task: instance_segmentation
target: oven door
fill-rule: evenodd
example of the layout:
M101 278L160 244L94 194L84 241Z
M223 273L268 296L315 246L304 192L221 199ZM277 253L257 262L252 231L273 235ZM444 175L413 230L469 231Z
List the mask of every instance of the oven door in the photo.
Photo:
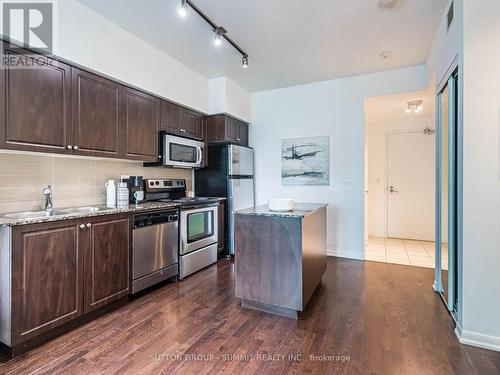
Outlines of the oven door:
M174 136L168 134L164 134L163 139L163 157L164 165L168 166L186 168L199 168L203 167L203 143L198 141L188 139Z
M218 242L218 220L217 216L218 206L211 206L213 207L208 207L188 209L181 209L181 227L180 231L181 235L180 254L183 255Z

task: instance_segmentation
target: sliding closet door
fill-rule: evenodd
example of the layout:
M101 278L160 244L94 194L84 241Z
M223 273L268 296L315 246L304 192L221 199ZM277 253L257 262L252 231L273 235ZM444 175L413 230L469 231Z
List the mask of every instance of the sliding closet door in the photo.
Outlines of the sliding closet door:
M457 305L457 291L458 287L457 276L457 243L458 229L457 212L458 202L457 198L458 184L458 149L457 145L458 135L458 76L456 71L450 77L438 95L437 106L438 123L437 130L437 189L436 222L437 226L436 241L436 276L435 289L442 294L444 300L450 311L456 311Z

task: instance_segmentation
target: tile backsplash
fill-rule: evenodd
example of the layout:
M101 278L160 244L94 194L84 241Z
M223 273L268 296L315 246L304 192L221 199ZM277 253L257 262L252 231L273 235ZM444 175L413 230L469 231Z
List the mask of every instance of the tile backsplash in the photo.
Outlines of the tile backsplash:
M188 170L157 167L143 167L141 162L121 160L86 158L82 157L28 153L19 153L1 151L0 156L0 214L17 211L34 210L41 209L43 202L42 187L49 185L53 185L54 207L58 208L101 204L105 204L105 181L113 178L117 184L121 175L140 175L146 178L181 178L186 180L188 191L192 189L192 171Z

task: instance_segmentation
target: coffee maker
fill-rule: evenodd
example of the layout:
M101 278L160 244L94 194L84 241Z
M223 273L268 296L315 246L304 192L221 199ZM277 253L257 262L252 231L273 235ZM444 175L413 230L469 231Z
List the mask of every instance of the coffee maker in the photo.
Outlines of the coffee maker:
M143 176L128 176L127 178L123 178L122 181L127 183L127 187L129 191L129 203L133 203L135 204L140 203L144 201L144 195Z

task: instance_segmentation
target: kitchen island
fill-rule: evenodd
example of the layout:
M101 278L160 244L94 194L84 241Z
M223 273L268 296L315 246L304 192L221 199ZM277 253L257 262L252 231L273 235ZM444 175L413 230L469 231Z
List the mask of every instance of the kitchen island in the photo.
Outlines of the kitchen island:
M326 270L326 204L297 203L294 210L289 212L272 212L264 205L235 212L235 235L236 297L241 298L243 307L255 309L296 319L299 312L303 311Z

